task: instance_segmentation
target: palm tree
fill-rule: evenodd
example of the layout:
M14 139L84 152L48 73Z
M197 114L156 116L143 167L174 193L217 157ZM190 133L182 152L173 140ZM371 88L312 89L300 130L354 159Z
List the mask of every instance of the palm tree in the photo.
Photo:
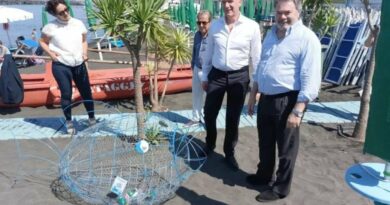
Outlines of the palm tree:
M140 52L145 42L154 35L158 35L159 29L163 29L160 21L164 19L168 19L168 15L166 11L160 10L166 0L92 0L98 10L93 12L93 15L100 20L100 21L96 28L105 30L110 36L119 36L130 53L130 57L132 62L134 82L135 82L135 98L137 117L137 125L138 137L145 138L144 129L144 124L145 114L142 92L142 86L140 70L141 66Z
M164 58L170 62L170 66L164 86L164 87L160 100L160 106L162 105L165 95L169 80L173 67L176 63L182 64L189 61L191 57L191 52L188 44L189 40L189 36L190 34L185 32L183 29L180 29L170 28L169 35L166 42L163 46L162 44L161 54Z
M161 49L167 40L168 36L168 31L161 31L160 29L160 33L159 35L155 35L150 37L150 42L147 44L149 45L151 49L150 51L155 54L154 59L154 64L152 63L148 64L148 69L149 81L150 89L149 98L151 106L152 106L150 111L155 112L161 111L161 107L159 103L159 91L158 82L159 64L163 59L161 56ZM168 27L167 23L165 26ZM146 56L148 55L147 53Z

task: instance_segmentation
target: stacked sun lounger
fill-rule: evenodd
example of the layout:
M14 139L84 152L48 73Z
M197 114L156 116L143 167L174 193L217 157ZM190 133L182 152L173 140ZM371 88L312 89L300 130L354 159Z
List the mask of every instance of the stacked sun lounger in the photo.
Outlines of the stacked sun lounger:
M337 10L340 15L339 23L333 30L332 35L325 36L321 41L326 50L323 50L324 54L323 79L327 82L338 85L358 85L362 83L364 78L364 73L367 68L370 56L371 48L365 47L364 43L369 34L369 30L366 13L363 9L359 9L347 7L339 8ZM371 17L373 24L379 24L380 16L380 12L373 9Z

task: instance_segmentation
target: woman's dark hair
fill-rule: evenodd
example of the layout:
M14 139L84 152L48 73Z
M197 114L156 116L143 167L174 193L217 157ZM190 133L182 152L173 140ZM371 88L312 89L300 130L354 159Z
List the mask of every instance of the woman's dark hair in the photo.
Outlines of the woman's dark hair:
M58 15L56 13L56 9L59 4L63 4L66 5L65 0L49 0L46 4L45 9L48 13L54 16Z

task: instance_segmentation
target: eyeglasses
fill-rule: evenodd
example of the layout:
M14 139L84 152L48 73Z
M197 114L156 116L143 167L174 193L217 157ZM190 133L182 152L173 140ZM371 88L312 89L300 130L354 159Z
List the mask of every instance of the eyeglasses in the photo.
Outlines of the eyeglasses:
M69 13L69 12L68 8L66 8L62 11L57 13L58 16L65 16L65 13Z
M198 26L199 25L204 24L205 25L209 23L210 22L204 21L197 21Z

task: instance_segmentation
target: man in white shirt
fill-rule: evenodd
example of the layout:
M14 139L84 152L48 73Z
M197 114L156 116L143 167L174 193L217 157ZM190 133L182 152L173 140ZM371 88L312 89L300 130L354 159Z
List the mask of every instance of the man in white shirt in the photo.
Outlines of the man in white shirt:
M213 21L208 34L207 45L202 66L203 73L202 78L202 87L207 93L204 110L204 115L206 130L207 131L205 153L210 154L215 150L217 134L216 121L225 93L227 93L226 120L226 131L224 143L225 162L233 171L238 171L239 167L234 155L235 151L234 149L238 140L238 127L241 113L250 80L249 75L249 63L252 62L252 66L255 71L259 62L261 47L261 37L259 25L254 21L247 18L239 12L242 4L242 0L221 0L221 6L223 7L225 16Z

